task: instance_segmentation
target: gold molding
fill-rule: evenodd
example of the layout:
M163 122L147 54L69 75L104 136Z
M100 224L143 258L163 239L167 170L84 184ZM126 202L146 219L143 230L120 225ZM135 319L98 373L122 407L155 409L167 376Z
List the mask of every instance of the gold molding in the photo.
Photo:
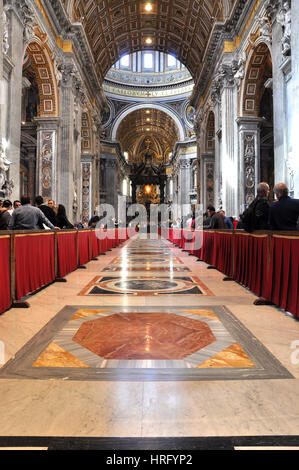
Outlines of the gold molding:
M225 41L224 44L224 48L223 52L226 53L234 52L240 45L240 38L241 37L237 36L234 41Z
M57 37L56 40L56 42L59 48L63 50L63 52L68 53L72 53L73 51L73 45L71 41L64 41L59 37Z

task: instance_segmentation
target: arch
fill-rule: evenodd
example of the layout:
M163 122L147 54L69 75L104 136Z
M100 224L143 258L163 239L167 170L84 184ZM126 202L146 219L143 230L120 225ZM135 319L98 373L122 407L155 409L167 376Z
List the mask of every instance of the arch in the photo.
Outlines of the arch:
M272 64L271 51L268 45L264 42L259 42L257 41L249 54L242 89L240 95L240 115L243 117L247 116L258 117L260 110L260 103L264 88L261 83L263 78L263 74L267 73L268 64L270 59L272 68Z
M174 121L177 126L179 133L180 141L184 141L185 137L185 133L183 125L179 117L172 110L165 106L162 106L158 104L148 103L136 104L138 105L129 106L120 114L114 122L112 127L111 134L112 140L116 140L117 132L120 125L124 118L128 115L137 110L146 108L149 109L157 109L164 112L170 116Z
M34 71L39 92L38 117L57 117L59 114L59 109L58 88L56 78L55 76L53 63L49 52L45 43L45 38L38 37L38 33L36 30L36 34L32 39L28 45L25 53L28 57L26 62L31 61L31 65Z

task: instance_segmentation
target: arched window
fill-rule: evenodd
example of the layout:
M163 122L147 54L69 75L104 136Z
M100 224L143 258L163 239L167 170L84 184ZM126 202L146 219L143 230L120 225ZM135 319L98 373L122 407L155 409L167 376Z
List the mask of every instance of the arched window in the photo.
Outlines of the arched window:
M130 66L130 58L129 54L125 54L127 55L122 56L120 60L120 68L129 68Z
M177 67L177 62L176 57L173 57L175 56L169 54L167 57L167 68L172 69L178 68Z
M153 52L147 52L143 54L143 68L144 70L153 71L154 65L154 56Z

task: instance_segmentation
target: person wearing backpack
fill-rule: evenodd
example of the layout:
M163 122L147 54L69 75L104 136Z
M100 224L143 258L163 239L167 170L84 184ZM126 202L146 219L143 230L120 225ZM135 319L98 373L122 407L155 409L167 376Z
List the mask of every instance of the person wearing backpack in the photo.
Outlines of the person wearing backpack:
M241 216L241 220L243 229L247 232L251 233L257 230L269 230L270 228L269 224L270 204L268 199L270 191L269 185L263 182L258 185L257 190L257 195L254 200Z

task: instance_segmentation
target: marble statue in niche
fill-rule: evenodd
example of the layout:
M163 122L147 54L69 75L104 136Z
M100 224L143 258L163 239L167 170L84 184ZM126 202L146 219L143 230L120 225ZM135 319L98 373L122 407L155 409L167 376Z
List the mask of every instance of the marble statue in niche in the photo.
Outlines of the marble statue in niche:
M9 190L13 188L13 182L8 180L8 173L11 163L7 158L3 148L2 144L0 144L0 192L1 194L2 192L4 197L9 195L8 193L12 194Z
M259 18L260 30L260 37L267 43L271 43L272 41L272 28L268 17L266 15L265 17Z
M291 48L291 10L290 6L289 1L285 1L277 16L277 22L282 26L283 30L283 36L281 41L282 43L282 54L287 56Z
M3 54L7 56L10 45L9 47L9 40L8 27L8 23L7 16L5 11L3 11L3 19L2 17L3 25L3 39L2 37L3 43Z

